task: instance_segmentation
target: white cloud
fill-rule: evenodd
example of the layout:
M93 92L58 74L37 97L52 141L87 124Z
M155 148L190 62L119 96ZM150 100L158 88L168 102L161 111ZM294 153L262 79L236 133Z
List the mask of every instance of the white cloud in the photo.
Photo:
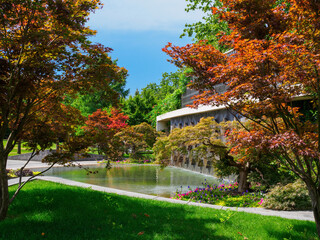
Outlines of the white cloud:
M157 30L172 31L181 30L185 23L192 23L201 20L202 16L201 12L184 12L187 4L186 0L102 0L104 7L96 11L96 13L90 16L89 26L93 29L120 30L131 30L135 31L140 30Z

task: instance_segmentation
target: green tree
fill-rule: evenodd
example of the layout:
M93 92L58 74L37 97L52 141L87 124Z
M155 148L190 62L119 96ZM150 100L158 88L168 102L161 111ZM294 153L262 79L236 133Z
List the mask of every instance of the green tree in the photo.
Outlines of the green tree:
M133 126L135 132L139 133L143 135L143 138L146 143L146 145L151 149L156 141L156 140L159 135L159 133L149 124L144 122L138 125Z
M155 126L156 122L156 116L169 111L175 110L181 107L181 94L186 91L186 86L189 80L188 74L188 70L178 70L177 72L171 73L164 73L161 80L159 84L153 83L149 84L141 90L141 94L137 89L134 96L129 96L129 99L122 99L121 103L122 103L123 110L129 117L129 125L137 125L141 123L146 122Z
M209 0L186 0L189 2L186 9L187 12L198 10L203 12L204 16L201 21L194 23L185 25L184 33L180 37L188 36L190 37L194 36L195 41L207 40L207 43L213 45L221 51L225 51L227 49L226 46L222 45L219 41L221 37L220 33L230 33L230 30L226 21L221 21L217 15L212 14L212 7L221 7L222 5L221 1Z
M143 152L146 150L147 146L145 139L143 134L136 131L135 126L127 126L127 127L123 129L118 133L114 136L118 140L121 151L122 154L126 153L129 154L129 158L133 159L134 160L139 160L141 157L141 152Z
M206 158L207 160L211 162L217 176L220 177L226 177L233 173L239 174L239 192L243 192L249 189L248 175L252 169L251 162L247 157L245 161L237 161L234 157L229 154L230 147L226 144L222 138L223 137L222 130L232 124L223 122L219 124L215 121L213 117L202 118L199 123L194 126L189 126L182 128L177 128L173 129L169 136L160 137L156 143L154 149L156 156L156 160L162 164L165 165L169 164L172 155L178 152L183 155L187 155L190 154L195 161Z
M128 120L129 125L136 125L146 121L146 116L150 110L151 109L151 105L155 102L153 95L148 92L149 91L144 91L144 95L142 95L137 89L134 96L129 96L129 98L127 99L122 99L122 106L123 112L129 116L129 122Z
M94 112L99 109L109 108L118 104L119 98L126 98L129 92L129 89L125 89L126 80L125 82L126 75L124 75L122 80L111 84L110 87L115 92L111 95L110 92L106 92L102 90L94 90L88 93L81 93L83 94L78 93L74 95L65 95L64 102L68 105L72 106L80 110L83 116L88 116ZM114 61L115 65L118 61Z
M189 78L190 70L188 69L181 69L176 72L168 74L165 72L159 86L159 97L155 105L154 104L148 115L148 119L152 126L156 127L156 117L162 114L181 108L181 98L182 94L186 91L187 85L190 81L190 76Z

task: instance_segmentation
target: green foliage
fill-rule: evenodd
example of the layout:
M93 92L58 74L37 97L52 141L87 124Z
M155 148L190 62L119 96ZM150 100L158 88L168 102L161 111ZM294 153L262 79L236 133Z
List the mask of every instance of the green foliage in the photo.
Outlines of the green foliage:
M259 161L253 163L253 167L255 171L250 172L248 176L248 180L251 184L252 186L251 188L257 184L261 184L264 188L260 190L266 190L275 185L279 183L283 184L287 184L292 182L296 180L297 177L290 171L280 164L276 162L276 160L266 154L261 156L260 157Z
M87 117L99 109L111 108L112 106L116 106L119 100L119 97L125 98L128 95L129 89L125 90L125 86L126 82L124 78L123 81L114 83L111 85L111 89L115 91L118 94L110 94L110 92L96 90L89 93L78 93L74 95L66 95L64 99L64 103L73 107L79 110L83 116Z
M78 94L74 97L68 96L66 96L64 100L66 104L76 108L80 111L82 115L87 117L98 109L102 109L106 107L110 104L108 101L104 100L105 98L105 93L101 91L97 92L95 92L87 94Z
M262 206L266 208L278 210L311 210L311 203L310 198L308 194L308 191L305 184L300 179L292 183L285 185L278 185L273 188L269 193L267 193Z
M32 151L28 150L28 149L23 142L21 145L21 154L29 153ZM9 156L13 156L18 154L18 145L17 143L11 152L10 152ZM5 146L7 142L7 140L3 140L3 145ZM55 144L54 146L51 147L54 148L55 148Z
M124 113L129 116L129 125L137 125L141 123L146 122L154 126L156 125L156 117L161 114L171 111L175 110L181 107L181 94L185 92L187 83L189 82L189 77L187 77L189 71L185 69L172 73L163 73L162 78L159 84L152 83L148 85L139 92L137 89L134 96L129 96L129 99L121 99L121 101Z
M194 36L194 41L207 40L208 43L214 46L221 51L227 50L227 48L219 43L220 36L219 35L220 32L229 33L230 31L228 24L224 21L220 21L218 17L212 13L212 7L221 7L221 1L207 0L186 0L189 2L186 9L184 9L188 12L198 10L202 11L204 15L201 21L195 23L187 24L185 26L184 33L180 37L186 36L190 37Z
M204 157L208 156L213 162L214 167L219 160L214 157L217 156L224 156L227 152L227 147L220 137L220 129L222 125L216 122L212 116L208 118L202 118L199 123L194 126L189 126L182 128L177 128L173 129L169 135L159 138L155 145L154 150L156 155L156 159L160 162L168 162L170 158L171 154L178 153L182 154L186 154L190 151L191 155L196 156L195 158ZM189 147L193 147L190 150ZM209 156L209 152L212 154Z
M10 178L14 178L22 176L24 177L27 176L34 176L39 174L41 173L37 171L33 171L29 169L21 169L23 170L19 169L16 170L10 169L5 170L7 171L7 176Z
M16 178L17 177L15 173L15 170L9 169L11 170L7 170L7 174L8 178Z
M146 123L142 123L134 126L128 126L115 135L115 139L116 137L121 146L123 153L127 154L131 162L135 162L154 161L153 152L146 149L152 148L155 142L158 135L159 135L154 128L150 125Z
M128 160L129 163L135 163L142 164L153 163L155 160L152 150L151 152L145 151L147 152L139 152L133 156L132 157L130 156Z
M114 137L119 140L118 141L120 146L119 150L123 153L122 154L121 156L125 153L129 155L129 158L135 159L139 159L140 157L140 152L145 150L147 146L146 141L145 143L144 135L136 131L134 127L132 126L127 126L127 127L123 129L118 133Z
M147 122L150 123L147 118L147 114L151 111L152 107L156 102L155 98L156 94L151 91L146 91L146 90L141 93L137 90L134 96L129 96L129 98L127 99L123 99L121 100L123 112L130 117L129 118L128 124L132 126L133 125L137 125L143 122Z
M133 126L134 131L143 135L143 138L149 148L152 148L155 142L156 142L156 138L160 135L159 134L152 126L147 123L144 122L138 125Z
M238 212L228 209L224 210L226 211L222 211L218 213L220 214L214 215L218 217L221 223L224 223L228 221L231 217L237 213Z
M176 89L173 93L169 95L162 100L159 100L156 105L154 105L152 109L147 116L148 119L154 127L156 126L156 117L162 114L178 109L181 107L181 96L183 92L184 91L180 89Z
M233 145L231 141L226 142L222 140L221 134L231 128L243 128L238 122L222 122L218 124L212 116L208 118L202 118L199 123L194 126L188 126L181 129L177 128L173 129L169 135L158 139L154 147L155 156L157 162L165 166L170 162L171 156L177 154L184 155L188 155L192 161L198 161L198 159L206 159L212 163L216 176L223 178L232 174L239 174L239 186L245 183L245 189L239 187L240 191L247 191L250 182L257 183L262 183L266 189L279 182L289 182L295 180L290 171L286 170L280 165L276 164L272 156L260 153L254 149L254 151L241 151L237 154L230 153L230 149ZM249 177L240 177L241 172L249 175ZM249 127L250 122L242 123Z
M160 137L159 137L154 145L153 150L155 154L155 158L156 162L162 165L162 166L166 166L168 164L171 157L171 152L168 147L170 146L170 141L168 136L164 135Z

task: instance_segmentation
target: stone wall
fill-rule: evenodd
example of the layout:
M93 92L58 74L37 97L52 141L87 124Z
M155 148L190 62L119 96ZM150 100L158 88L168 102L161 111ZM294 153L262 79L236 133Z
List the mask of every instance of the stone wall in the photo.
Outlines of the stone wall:
M171 158L171 162L170 165L177 167L183 168L189 170L200 173L213 176L218 178L215 174L214 169L212 165L212 159L218 156L215 156L210 153L208 153L207 157L199 158L195 156L194 156L189 152L190 153L186 155L180 154L173 154ZM232 176L225 177L222 179L230 181L234 181L237 179L237 175L230 175Z

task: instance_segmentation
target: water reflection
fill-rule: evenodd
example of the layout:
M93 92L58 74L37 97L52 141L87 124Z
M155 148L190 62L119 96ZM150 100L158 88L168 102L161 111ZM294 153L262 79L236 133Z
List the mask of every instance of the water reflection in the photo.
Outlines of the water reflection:
M54 168L48 175L56 176L81 182L102 186L135 192L166 197L174 196L172 194L178 190L187 191L189 186L193 188L199 187L206 178L209 183L217 184L218 180L211 176L205 176L201 174L172 167L167 167L162 170L159 166L149 165L117 165L119 166L114 166L109 170L102 167L100 168L90 168L90 171L99 171L95 174L88 174L85 170L77 168Z

